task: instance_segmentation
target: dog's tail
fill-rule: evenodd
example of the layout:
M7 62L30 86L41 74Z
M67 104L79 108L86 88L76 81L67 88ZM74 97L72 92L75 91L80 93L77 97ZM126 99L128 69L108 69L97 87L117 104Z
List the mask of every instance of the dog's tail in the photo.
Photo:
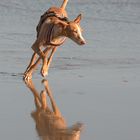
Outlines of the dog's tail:
M64 0L61 6L62 9L65 9L68 2L68 0Z

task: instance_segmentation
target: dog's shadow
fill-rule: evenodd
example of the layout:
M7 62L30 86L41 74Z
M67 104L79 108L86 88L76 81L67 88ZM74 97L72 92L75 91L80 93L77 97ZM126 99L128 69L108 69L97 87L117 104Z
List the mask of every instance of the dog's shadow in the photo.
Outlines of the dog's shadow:
M56 104L49 86L49 84L47 80L42 80L42 82L44 85L45 89L40 92L42 93L39 94L34 85L33 81L31 80L25 82L27 86L31 91L33 93L35 106L36 108L31 114L31 115L34 120L36 126L36 130L38 134L39 137L43 140L79 140L80 138L80 133L83 126L81 123L76 123L70 127L67 127L65 120ZM50 100L50 106L49 108L48 99Z

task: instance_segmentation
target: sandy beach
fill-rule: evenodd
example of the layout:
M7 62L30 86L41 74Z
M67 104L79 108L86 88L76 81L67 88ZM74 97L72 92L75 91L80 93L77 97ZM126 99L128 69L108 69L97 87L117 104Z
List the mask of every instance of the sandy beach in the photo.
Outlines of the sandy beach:
M140 32L140 1L136 0L79 0L75 1L69 0L67 8L71 21L80 13L84 14L81 25L84 30L83 35L85 37L87 44L82 47L68 39L63 46L58 49L55 55L47 78L50 84L53 94L55 100L69 127L70 126L77 122L83 123L84 127L81 133L81 140L140 140L140 113L139 109L140 103L139 98L140 100L140 50L139 46L140 42L139 36ZM31 112L35 110L34 99L32 94L25 84L22 79L23 74L28 64L32 54L31 46L36 37L36 33L35 29L41 14L53 5L59 6L62 1L52 0L1 0L0 3L0 83L1 94L0 103L0 139L7 140L38 140L39 138L36 131L35 124L31 116ZM43 88L41 83L42 79L40 72L40 68L39 66L33 75L33 81L39 93Z

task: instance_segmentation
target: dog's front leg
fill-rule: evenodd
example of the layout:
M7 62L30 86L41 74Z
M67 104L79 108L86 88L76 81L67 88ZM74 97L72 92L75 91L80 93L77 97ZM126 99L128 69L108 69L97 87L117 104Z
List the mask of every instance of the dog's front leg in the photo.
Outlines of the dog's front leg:
M43 77L46 77L44 76L48 75L47 60L48 62L47 55L45 55L44 59L43 57L43 62L42 67L40 72Z

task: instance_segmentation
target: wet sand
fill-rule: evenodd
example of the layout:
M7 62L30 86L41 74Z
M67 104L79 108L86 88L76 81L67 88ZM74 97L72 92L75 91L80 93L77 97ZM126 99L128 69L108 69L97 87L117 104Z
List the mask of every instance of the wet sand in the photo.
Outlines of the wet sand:
M139 37L140 31L139 7L140 5L139 1L133 0L128 1L124 0L120 1L106 0L87 0L85 1L70 1L67 8L71 20L81 12L82 12L84 17L83 16L82 26L84 29L84 35L88 43L83 47L77 46L76 44L69 40L61 47L59 48L54 57L49 73L48 80L52 89L55 100L65 119L69 127L76 122L81 122L84 124L84 128L81 134L81 140L89 140L93 139L98 140L140 140L140 120L139 122L140 114L139 108L140 104L139 100L140 82L140 51L139 47L140 41ZM59 4L56 0L52 2L46 2L45 0L37 1L26 1L16 0L12 1L8 0L2 0L0 3L0 72L0 87L1 91L0 106L0 138L5 140L9 139L13 140L18 139L24 140L26 139L35 140L39 139L35 128L35 124L31 116L31 112L35 109L33 96L22 80L22 75L30 59L32 53L31 46L35 38L35 28L41 14L52 5ZM40 76L39 69L34 74L32 78L39 92L43 87L41 84L42 77Z

